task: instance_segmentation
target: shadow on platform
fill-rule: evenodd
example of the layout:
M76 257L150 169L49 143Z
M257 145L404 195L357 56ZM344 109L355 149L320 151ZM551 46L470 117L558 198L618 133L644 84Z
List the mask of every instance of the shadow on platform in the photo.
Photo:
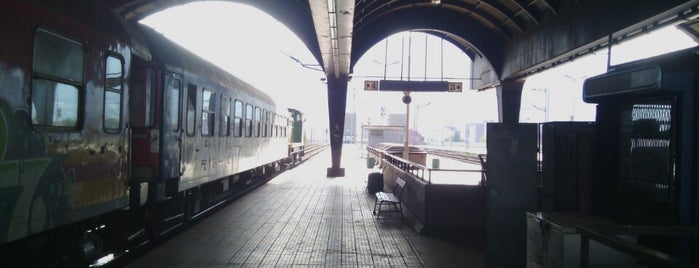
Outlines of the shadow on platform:
M330 178L326 176L326 168L330 162L330 150L325 151L301 165L280 175L252 192L242 197L130 263L126 267L200 267L215 266L238 267L289 267L293 266L360 267L485 267L484 248L480 239L473 239L476 234L468 235L440 234L427 236L418 234L397 213L388 213L378 218L372 214L375 197L366 191L367 174L372 170L366 169L366 161L361 152L351 145L346 145L343 151L343 166L346 171L345 177Z

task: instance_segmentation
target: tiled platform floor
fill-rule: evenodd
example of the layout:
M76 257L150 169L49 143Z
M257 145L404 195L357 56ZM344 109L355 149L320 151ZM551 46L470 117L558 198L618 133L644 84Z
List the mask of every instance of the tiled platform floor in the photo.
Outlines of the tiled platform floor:
M252 192L248 194L130 263L128 267L288 267L486 267L482 246L470 246L462 242L451 242L441 238L419 235L397 214L388 213L377 219L371 212L375 198L365 191L367 174L366 161L352 144L343 147L343 166L346 170L346 177L326 178L326 169L330 164L330 149L326 150L302 165L284 173Z

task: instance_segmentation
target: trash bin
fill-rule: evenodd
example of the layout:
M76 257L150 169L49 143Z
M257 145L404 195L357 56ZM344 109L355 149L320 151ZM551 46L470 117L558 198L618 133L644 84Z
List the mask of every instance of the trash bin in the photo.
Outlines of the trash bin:
M379 172L373 172L368 175L367 185L367 189L369 193L374 194L378 192L383 190L383 174Z
M432 168L435 169L439 169L440 167L440 159L434 158L436 159L432 159Z
M376 164L376 160L374 158L370 157L368 157L367 160L367 168L373 168Z

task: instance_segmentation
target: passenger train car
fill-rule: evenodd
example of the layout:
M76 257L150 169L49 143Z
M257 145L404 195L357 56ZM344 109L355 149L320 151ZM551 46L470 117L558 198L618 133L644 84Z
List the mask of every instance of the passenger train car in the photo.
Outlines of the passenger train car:
M83 265L110 251L151 240L231 196L243 193L264 182L281 169L288 159L290 126L285 109L279 111L269 96L171 42L145 26L130 25L100 1L84 0L51 1L47 0L8 0L0 10L0 33L6 38L0 44L0 266L17 264L34 266L59 265Z

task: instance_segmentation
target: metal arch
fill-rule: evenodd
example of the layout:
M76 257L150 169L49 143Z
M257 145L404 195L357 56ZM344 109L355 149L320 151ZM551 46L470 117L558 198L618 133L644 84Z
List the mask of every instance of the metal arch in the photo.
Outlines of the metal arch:
M378 16L386 14L380 14L376 16L370 16L374 13L379 12L380 9L387 7L394 3L401 1L402 0L395 0L385 1L375 0L370 3L366 3L368 4L358 9L356 8L359 7L359 4L356 5L355 10L355 17L359 12L356 11L361 9L361 13L364 14L363 16L355 19L356 21L354 26L361 29L361 24L363 24L365 19L369 19L367 23L369 22ZM382 2L384 4L380 4L376 7L372 9L371 5L378 2ZM368 12L364 12L366 8L371 8L369 11ZM363 2L369 1L368 0L364 0Z
M457 12L471 17L478 21L482 22L484 27L490 29L495 29L506 38L510 41L512 38L512 34L505 31L502 26L507 23L498 20L496 16L490 15L486 12L479 12L476 10L472 10L465 6L445 3L442 3L438 5L431 4L430 2L410 3L400 4L394 8L388 8L393 4L401 0L394 0L385 3L367 12L361 12L365 15L355 19L355 30L360 30L363 26L368 24L382 16L402 10L416 8L441 8L453 10ZM522 32L522 30L517 24L517 28ZM512 22L516 24L513 20Z
M377 18L372 22L364 26L362 30L355 31L353 49L351 60L354 64L366 50L376 43L396 32L405 31L423 31L427 29L438 35L448 35L447 40L466 52L472 57L486 59L489 64L493 66L493 70L501 70L502 53L498 53L507 41L506 37L496 30L485 27L482 23L469 16L465 16L461 13L452 10L442 9L413 9L402 10ZM440 20L412 20L405 18L419 16L440 17ZM462 26L459 24L467 24Z
M179 5L196 1L198 0L142 0L126 1L126 2L115 0L106 1L108 5L113 7L115 11L128 21L138 20L154 13L160 11Z
M435 36L444 39L444 40L453 44L457 47L463 50L463 52L469 56L473 60L476 56L483 57L483 53L478 50L475 46L462 37L451 33L439 30L429 29L417 29L416 32L421 32Z
M515 20L516 14L507 11L507 9L503 7L499 4L498 3L491 0L480 0L478 5L483 4L490 6L493 9L497 11L503 17L507 19L503 22L503 25L509 23L510 23L514 24L519 31L520 33L524 33L526 30L526 25L522 25L522 24Z
M519 7L520 9L520 11L516 12L516 14L520 13L524 13L529 17L536 23L534 24L540 25L540 18L537 18L528 8L527 9L528 5L521 2L523 0L512 0L512 3Z
M552 14L557 15L557 11L555 9L548 0L533 0L528 4L531 5L532 5L538 2L541 2L543 6L544 6L552 12Z

